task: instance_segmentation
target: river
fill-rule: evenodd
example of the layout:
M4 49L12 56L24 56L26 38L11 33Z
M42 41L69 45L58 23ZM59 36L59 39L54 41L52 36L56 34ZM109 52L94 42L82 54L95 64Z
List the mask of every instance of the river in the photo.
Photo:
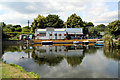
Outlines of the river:
M33 72L39 75L41 79L42 78L118 78L118 62L120 59L120 53L119 49L115 49L102 47L92 46L84 46L81 44L78 45L74 44L63 44L45 45L35 44L33 45L12 45L8 46L3 45L3 51L2 60L7 63L12 64L16 64L23 67L23 69L24 69L29 72Z

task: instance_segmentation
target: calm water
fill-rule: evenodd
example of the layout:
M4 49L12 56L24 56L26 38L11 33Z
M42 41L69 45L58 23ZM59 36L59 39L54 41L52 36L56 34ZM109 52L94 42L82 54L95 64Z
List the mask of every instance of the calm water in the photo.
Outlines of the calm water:
M89 46L77 45L70 44L68 45L57 44L55 45L35 45L29 46L25 45L9 46L3 46L3 53L2 60L8 63L16 64L22 66L26 71L31 72L31 71L37 74L42 78L118 78L118 62L120 59L119 55L120 53L118 49L110 49L102 47Z

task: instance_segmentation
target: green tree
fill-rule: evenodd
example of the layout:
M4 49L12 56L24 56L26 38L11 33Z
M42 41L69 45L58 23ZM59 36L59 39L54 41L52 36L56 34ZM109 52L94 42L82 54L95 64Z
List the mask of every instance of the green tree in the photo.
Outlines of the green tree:
M83 24L82 18L81 20L80 16L77 16L75 13L73 14L69 17L68 18L66 23L68 28L78 28L86 26Z
M58 15L53 15L49 14L46 18L46 22L45 26L47 27L60 28L64 27L64 21L60 19Z
M22 32L30 32L30 28L27 26L26 26L22 28Z
M107 25L108 29L110 32L110 33L115 35L116 38L119 34L120 36L120 20L116 20L112 22Z
M16 29L15 27L15 31L20 32L22 31L21 27L17 27Z
M92 36L97 36L97 32L96 27L89 27L88 30L89 35Z
M100 31L101 32L107 31L107 27L103 24L99 24L101 25L98 25L95 27L97 32L97 35L100 35Z
M3 28L3 32L11 32L13 31L9 28Z
M92 22L88 22L88 24L86 21L86 26L89 27L94 27L94 24Z
M35 29L38 28L45 28L45 17L40 15L40 13L34 20L32 23L31 28L32 26L31 30L33 33Z

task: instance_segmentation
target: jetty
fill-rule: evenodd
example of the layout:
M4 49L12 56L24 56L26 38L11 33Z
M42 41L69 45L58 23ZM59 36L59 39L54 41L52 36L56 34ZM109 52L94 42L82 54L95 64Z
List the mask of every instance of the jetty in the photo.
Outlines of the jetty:
M75 39L75 40L5 40L5 41L3 41L4 44L8 45L8 44L13 44L13 45L16 45L16 44L42 44L42 42L47 42L48 41L48 42L53 42L53 44L75 44L74 42L77 42L76 44L85 44L86 41L88 43L90 44L90 43L96 43L97 40L102 40L102 39L82 39L82 40L81 39L79 40L79 39ZM78 43L79 42L79 43Z
M40 44L44 41L50 41L54 43L52 44L73 44L75 42L80 42L77 44L82 44L86 42L91 43L96 43L97 40L103 40L101 39L81 39L83 40L79 39L81 40L76 39L74 40L33 40L33 43L36 44Z

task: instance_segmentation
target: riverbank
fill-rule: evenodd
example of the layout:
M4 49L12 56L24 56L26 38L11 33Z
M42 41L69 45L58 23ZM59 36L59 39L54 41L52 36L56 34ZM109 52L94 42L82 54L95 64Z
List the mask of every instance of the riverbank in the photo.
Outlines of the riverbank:
M27 72L21 67L15 64L7 64L3 62L1 62L2 64L2 78L38 78L40 77L36 74L32 72Z

